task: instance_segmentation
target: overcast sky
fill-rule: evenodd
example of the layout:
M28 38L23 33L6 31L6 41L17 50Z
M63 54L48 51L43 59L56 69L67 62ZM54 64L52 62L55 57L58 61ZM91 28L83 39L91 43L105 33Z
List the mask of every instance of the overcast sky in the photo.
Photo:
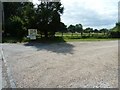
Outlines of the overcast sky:
M64 8L64 12L62 16L61 17L61 21L63 22L67 25L73 24L74 25L80 23L82 24L84 28L89 27L98 28L96 29L105 28L111 28L115 26L115 24L118 20L118 1L120 0L61 0L61 2L63 5L65 9ZM34 3L38 2L36 1L38 0L33 0Z

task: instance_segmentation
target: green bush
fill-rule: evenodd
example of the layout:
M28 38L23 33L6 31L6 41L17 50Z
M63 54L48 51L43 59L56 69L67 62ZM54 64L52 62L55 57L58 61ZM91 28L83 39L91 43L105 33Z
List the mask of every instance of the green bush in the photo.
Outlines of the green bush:
M120 31L111 31L110 36L110 37L115 38L120 38Z

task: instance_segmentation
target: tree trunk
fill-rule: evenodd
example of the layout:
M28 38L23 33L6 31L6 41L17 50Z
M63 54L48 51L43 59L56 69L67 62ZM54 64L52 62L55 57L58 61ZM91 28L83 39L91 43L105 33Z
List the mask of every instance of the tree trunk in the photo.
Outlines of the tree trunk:
M89 32L89 38L91 33L92 32Z
M73 31L72 33L72 38L73 36Z
M40 33L40 37L42 38L42 33Z
M104 35L105 37L105 33L104 31Z
M81 32L81 38L83 36L83 32Z
M44 32L45 38L48 38L48 32L46 31Z
M62 38L63 36L63 31L62 33Z
M53 32L52 37L55 38L55 32Z

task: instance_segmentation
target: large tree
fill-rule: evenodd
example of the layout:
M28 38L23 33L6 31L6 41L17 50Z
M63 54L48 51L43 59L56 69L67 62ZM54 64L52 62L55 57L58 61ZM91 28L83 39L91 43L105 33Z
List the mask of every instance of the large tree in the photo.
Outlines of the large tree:
M116 26L110 30L110 36L114 38L120 38L120 23L116 23Z
M104 28L99 30L101 31L99 32L104 33L104 36L107 32L108 34L108 29Z
M88 27L88 29L87 27L84 31L85 33L89 33L89 38L92 32L93 32L93 28Z
M37 7L36 13L37 17L37 26L38 30L42 33L44 33L45 37L48 38L48 35L51 34L50 36L54 36L56 31L59 29L60 25L60 20L61 22L60 17L62 13L63 15L63 12L64 8L60 2L41 2Z
M13 21L16 21L14 20L12 20L14 15L15 17L18 13L17 14L18 10L17 12L19 6L22 4L20 3L6 2L3 3L4 15L4 33L6 34L10 33L8 34L12 34L13 33L12 29L13 30L12 26L13 27L12 25ZM16 17L16 19L17 21L18 17ZM15 19L15 18L14 17L14 19ZM18 21L19 21L19 20L18 19ZM14 33L15 33L15 32L14 31Z
M33 7L34 9L34 5L30 2L4 2L3 4L4 8L4 12L5 26L4 31L5 35L9 34L10 36L15 37L21 38L24 37L27 32L27 30L28 26L29 26L33 25L29 23L33 22L32 17L34 15L32 15L34 12Z
M68 31L67 30L67 26L62 22L60 22L60 28L59 26L58 32L61 32L62 33L62 37L63 37L63 33L67 33Z
M74 32L75 34L75 26L74 25L70 25L68 28L68 31L72 33L72 37Z
M75 27L76 31L75 29L76 32L81 33L81 37L83 34L83 28L82 24L76 24Z
M60 20L61 22L60 17L63 13L64 8L63 7L61 3L59 2L42 2L38 5L37 5L36 9L33 4L34 3L28 2L16 2L16 3L11 2L7 3L9 2L5 3L4 2L5 19L5 33L8 33L12 36L16 36L14 37L18 36L22 37L26 35L24 34L27 34L27 29L30 28L34 28L38 29L41 33L43 33L46 38L48 38L50 36L54 36L56 31L60 28L60 23L61 25Z

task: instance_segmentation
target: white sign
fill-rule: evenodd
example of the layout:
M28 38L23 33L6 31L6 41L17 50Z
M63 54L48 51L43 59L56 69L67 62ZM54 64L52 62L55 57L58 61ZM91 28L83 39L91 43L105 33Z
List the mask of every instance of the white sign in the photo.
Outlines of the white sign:
M36 39L37 31L37 29L28 29L28 32L29 38L33 40Z

